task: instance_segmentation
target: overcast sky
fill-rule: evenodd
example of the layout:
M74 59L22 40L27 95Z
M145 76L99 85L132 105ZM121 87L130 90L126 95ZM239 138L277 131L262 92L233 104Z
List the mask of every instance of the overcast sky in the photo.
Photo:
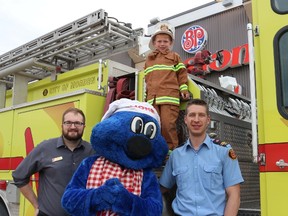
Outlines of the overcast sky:
M214 1L212 0L178 0L179 4L177 6L177 1L159 0L145 0L143 1L137 0L67 0L0 0L0 55L5 53L35 39L65 25L91 13L100 9L104 9L108 14L108 16L117 18L120 22L132 23L132 29L140 28L144 28L146 33L150 19L157 17L163 19L191 9L196 7Z

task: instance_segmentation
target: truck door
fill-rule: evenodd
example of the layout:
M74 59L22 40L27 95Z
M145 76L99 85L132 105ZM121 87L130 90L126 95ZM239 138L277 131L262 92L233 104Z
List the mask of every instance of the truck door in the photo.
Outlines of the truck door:
M48 139L62 135L61 134L62 115L64 111L70 107L79 107L79 101L68 101L66 98L67 102L62 101L62 103L53 102L44 104L35 105L31 107L26 107L19 109L15 110L14 127L15 125L14 132L13 145L12 147L13 155L23 155L23 158L33 150L34 146L46 139ZM26 216L27 215L34 215L34 209L32 205L21 195L20 202L21 206L19 210L20 215ZM36 172L31 178L31 184L35 190L37 195L38 181L38 175Z
M261 216L286 216L288 211L287 199L288 191L288 118L288 24L288 7L287 0L253 0L252 5L255 57L256 84L257 100L258 122L258 147L260 178L261 212Z

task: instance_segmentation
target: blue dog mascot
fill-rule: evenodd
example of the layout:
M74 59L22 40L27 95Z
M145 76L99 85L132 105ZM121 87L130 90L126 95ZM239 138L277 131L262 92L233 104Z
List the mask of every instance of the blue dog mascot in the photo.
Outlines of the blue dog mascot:
M100 122L93 128L91 136L91 143L96 152L96 154L83 160L71 180L66 189L62 198L62 205L69 214L76 216L92 216L111 215L153 216L160 216L162 213L162 198L157 178L152 169L161 166L168 152L168 145L161 134L159 117L155 109L148 103L123 98L112 103Z

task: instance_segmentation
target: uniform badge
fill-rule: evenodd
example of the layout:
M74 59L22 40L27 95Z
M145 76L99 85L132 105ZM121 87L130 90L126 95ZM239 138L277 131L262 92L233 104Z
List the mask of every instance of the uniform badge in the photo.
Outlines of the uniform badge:
M52 157L52 162L57 162L58 161L63 160L63 157L61 156L53 158Z
M223 141L222 141L219 139L214 139L213 142L215 144L226 147L228 144L227 142Z
M228 143L223 141L219 144L222 146L227 146Z
M232 148L228 151L230 152L228 153L230 158L234 160L237 159L237 156L234 150Z

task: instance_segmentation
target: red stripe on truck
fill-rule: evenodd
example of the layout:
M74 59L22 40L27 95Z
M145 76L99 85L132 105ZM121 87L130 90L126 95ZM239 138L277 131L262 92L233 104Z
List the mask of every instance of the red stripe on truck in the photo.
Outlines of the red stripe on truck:
M277 164L279 165L279 161L282 160L288 165L288 143L271 143L269 144L261 144L258 146L259 166L259 171L262 172L288 172L288 166L281 166L283 167L277 166Z

